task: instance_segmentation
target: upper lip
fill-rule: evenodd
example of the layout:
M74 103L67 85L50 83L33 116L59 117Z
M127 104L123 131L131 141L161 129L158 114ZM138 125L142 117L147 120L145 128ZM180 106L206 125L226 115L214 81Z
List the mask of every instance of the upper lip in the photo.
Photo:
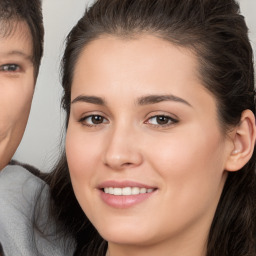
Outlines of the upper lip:
M151 189L155 189L156 187L149 185L144 184L142 183L131 181L119 181L109 180L104 182L103 182L99 184L98 188L101 189L109 187L118 188L133 187L144 188Z

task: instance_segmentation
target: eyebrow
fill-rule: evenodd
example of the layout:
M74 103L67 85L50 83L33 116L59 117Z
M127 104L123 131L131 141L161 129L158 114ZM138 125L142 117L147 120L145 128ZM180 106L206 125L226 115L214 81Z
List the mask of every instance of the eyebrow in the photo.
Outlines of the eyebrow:
M182 103L192 107L192 105L185 100L179 97L172 95L150 95L141 97L137 100L137 104L140 105L145 105L154 104L165 101L172 101ZM94 96L90 96L80 95L73 100L72 100L71 104L73 104L77 102L84 102L98 105L102 105L102 106L106 105L106 102L100 97Z
M138 105L143 105L154 104L165 101L172 101L182 103L187 105L191 107L193 106L190 103L183 99L174 95L170 94L171 95L150 95L142 97L138 99Z
M90 103L98 105L106 105L105 101L101 98L100 97L92 96L90 96L80 95L74 99L71 103L72 104L76 103L77 102L83 102Z
M32 62L33 62L33 59L31 55L27 54L22 51L16 50L12 50L14 51L10 51L6 53L5 52L3 53L0 52L0 54L8 56L16 56L14 55L18 56L23 57L23 58Z

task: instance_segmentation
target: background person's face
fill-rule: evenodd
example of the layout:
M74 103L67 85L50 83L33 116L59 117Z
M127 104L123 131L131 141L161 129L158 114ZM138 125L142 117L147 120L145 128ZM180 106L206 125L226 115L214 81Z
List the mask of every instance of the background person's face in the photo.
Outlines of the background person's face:
M0 170L8 163L16 150L20 142L24 132L28 118L34 89L34 84L35 80L34 75L34 69L32 61L32 40L30 31L27 25L23 22L19 22L8 36L0 36Z
M71 97L71 109L66 140L66 151L71 178L74 190L81 207L102 236L109 241L109 245L140 245L150 249L150 253L145 255L172 255L174 243L184 249L177 255L186 255L191 250L191 255L202 255L202 246L192 253L194 246L206 243L207 234L226 179L225 164L232 144L221 131L218 120L215 99L203 86L197 75L197 58L187 49L178 48L167 42L151 36L145 36L131 41L105 37L94 41L87 46L82 53L75 68ZM161 250L153 251L151 245L162 245Z

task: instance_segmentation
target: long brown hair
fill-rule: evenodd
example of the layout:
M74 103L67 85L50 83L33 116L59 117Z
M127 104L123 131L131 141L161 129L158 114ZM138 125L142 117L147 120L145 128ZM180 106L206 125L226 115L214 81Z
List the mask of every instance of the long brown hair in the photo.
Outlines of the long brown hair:
M66 48L62 62L62 84L64 91L62 102L63 107L66 112L66 129L69 121L71 89L75 66L80 53L87 44L103 35L112 35L117 37L128 38L142 33L155 35L176 45L188 48L195 53L200 64L200 71L201 79L205 87L213 94L217 101L219 122L225 133L229 128L238 124L243 110L250 109L255 114L253 55L252 50L248 37L248 30L243 17L240 13L238 4L233 0L98 0L92 7L88 9L69 34L66 43ZM256 159L255 150L253 156L250 160L240 171L229 174L212 223L208 239L207 256L250 256L255 255L255 205L256 199L255 164ZM78 204L73 191L70 179L65 150L55 168L48 178L52 195L54 213L76 240L77 246L75 255L105 255L107 244L90 222Z

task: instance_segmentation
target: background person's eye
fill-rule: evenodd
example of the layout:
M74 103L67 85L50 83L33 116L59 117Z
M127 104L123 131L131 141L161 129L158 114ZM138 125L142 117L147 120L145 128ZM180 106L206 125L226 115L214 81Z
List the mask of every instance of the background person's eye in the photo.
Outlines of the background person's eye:
M0 71L11 72L15 72L20 70L20 69L19 65L15 64L6 64L1 66L0 67Z
M152 125L161 126L171 125L178 122L177 120L169 116L161 115L155 115L157 116L150 117L147 122L148 123Z

